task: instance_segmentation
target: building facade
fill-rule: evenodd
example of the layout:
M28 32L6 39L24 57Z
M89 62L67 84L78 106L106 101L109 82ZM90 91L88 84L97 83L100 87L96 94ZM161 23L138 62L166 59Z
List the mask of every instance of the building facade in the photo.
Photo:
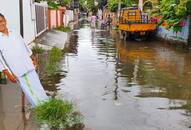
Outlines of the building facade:
M48 7L46 3L38 4L33 1L35 0L5 0L7 1L3 1L0 5L0 13L2 13L5 17L7 19L7 23L9 28L14 30L18 32L22 32L21 28L22 30L23 28L23 35L25 42L29 44L31 42L34 40L38 33L37 30L39 30L37 27L38 22L43 22L43 20L46 24L46 17L42 17L44 18L39 20L40 17L38 17L37 19L36 14L39 14L41 11L42 16L44 14L45 16L46 12L45 8L41 8L39 11L37 6L39 6ZM22 3L22 8L21 5L21 1ZM38 9L38 13L36 12ZM42 14L42 11L43 12L45 13Z

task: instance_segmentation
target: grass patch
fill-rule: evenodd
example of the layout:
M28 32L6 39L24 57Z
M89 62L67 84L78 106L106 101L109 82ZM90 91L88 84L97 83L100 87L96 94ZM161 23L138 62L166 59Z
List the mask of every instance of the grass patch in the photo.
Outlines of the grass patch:
M58 27L58 30L64 32L71 32L72 31L70 27L67 27L62 26Z
M55 48L55 47L51 49L49 54L48 63L45 69L45 73L47 76L51 76L56 75L56 74L59 70L59 63L63 55L62 50L58 48Z
M189 103L190 104L186 104L181 107L184 109L191 110L191 104Z
M43 51L43 48L37 45L35 45L32 49L33 54L39 54L43 53L44 49Z
M180 106L177 107L175 106L169 108L175 110L178 109L185 109L191 111L191 104L189 104L191 103L187 104Z
M75 111L74 106L71 102L67 101L65 101L58 99L52 98L48 100L48 101L41 104L37 106L34 110L34 117L35 121L36 121L41 124L48 124L50 128L61 129L59 128L66 129L76 126L75 125L81 124L82 119L82 115L79 112Z

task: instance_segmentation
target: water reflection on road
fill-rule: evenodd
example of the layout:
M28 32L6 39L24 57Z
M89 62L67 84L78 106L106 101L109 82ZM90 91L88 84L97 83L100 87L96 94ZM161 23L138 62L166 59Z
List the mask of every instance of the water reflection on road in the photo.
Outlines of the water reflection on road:
M60 90L58 94L75 102L84 116L86 128L96 130L188 130L191 125L191 119L188 112L185 110L170 110L167 108L174 106L180 106L190 102L191 96L191 53L186 51L182 51L159 41L149 42L121 41L116 31L104 31L96 29L92 29L88 26L84 26L74 32L67 47L68 52L62 62L62 69L66 76L60 80L62 81L58 84Z

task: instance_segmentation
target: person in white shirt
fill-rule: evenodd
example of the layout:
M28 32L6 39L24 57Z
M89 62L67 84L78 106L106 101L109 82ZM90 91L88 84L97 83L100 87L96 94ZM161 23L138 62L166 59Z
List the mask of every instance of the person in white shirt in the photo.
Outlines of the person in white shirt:
M10 30L8 30L5 17L0 13L0 71L1 71L6 75L7 75L8 79L14 83L19 83L20 86L22 90L25 94L28 100L31 104L34 107L38 105L40 103L47 100L48 98L41 84L38 76L35 70L35 67L36 63L33 56L32 57L32 52L31 50L26 44L23 39L19 34L14 31Z

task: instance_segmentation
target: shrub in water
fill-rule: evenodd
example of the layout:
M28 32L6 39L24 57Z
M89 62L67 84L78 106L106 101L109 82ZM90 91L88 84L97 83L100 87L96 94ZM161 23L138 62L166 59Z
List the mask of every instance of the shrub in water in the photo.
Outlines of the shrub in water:
M62 57L62 53L63 54L61 49L57 48L56 49L55 47L51 49L49 54L48 63L46 67L45 72L48 76L51 76L55 75L59 68L59 65L58 64Z
M42 124L47 124L52 128L62 128L64 129L73 127L73 126L81 123L82 117L79 113L75 111L74 106L71 102L67 101L65 101L57 99L52 98L48 100L48 101L41 104L37 106L34 110L34 116L36 121Z

